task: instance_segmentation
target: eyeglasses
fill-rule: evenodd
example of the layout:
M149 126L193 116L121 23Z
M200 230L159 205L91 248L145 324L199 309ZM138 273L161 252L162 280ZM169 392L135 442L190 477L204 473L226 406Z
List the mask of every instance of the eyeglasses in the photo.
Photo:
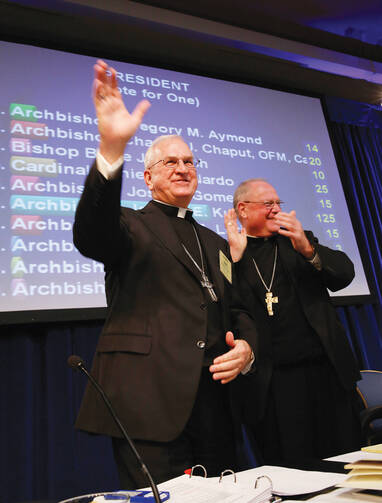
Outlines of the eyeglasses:
M159 160L146 169L150 169L156 165L162 162L165 168L170 170L174 170L178 168L180 162L182 162L184 167L190 170L195 169L199 166L200 162L200 160L199 159L194 161L193 159L184 160L177 158L167 157L167 158Z
M264 206L268 209L274 209L272 208L276 205L280 207L281 208L284 203L285 205L284 201L278 200L270 200L268 201L243 201L241 202L245 203L262 204Z

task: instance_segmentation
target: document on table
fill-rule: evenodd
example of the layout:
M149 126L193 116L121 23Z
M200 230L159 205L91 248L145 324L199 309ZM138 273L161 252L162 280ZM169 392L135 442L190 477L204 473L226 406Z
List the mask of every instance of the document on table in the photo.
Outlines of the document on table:
M269 484L263 485L256 490L253 484L249 487L243 487L242 485L234 483L230 481L223 481L220 483L212 478L205 478L198 476L183 475L158 485L158 490L169 491L171 503L264 503L268 502L271 496L270 488Z
M236 480L239 485L248 487L253 487L255 481L258 477L265 476L271 480L273 488L272 493L279 496L290 496L311 493L321 491L340 483L346 478L345 474L301 470L275 466L269 466L265 465L260 467L240 472L236 472Z
M339 484L346 478L345 474L323 472L307 471L274 466L263 466L253 469L237 472L233 475L225 476L219 484L219 477L204 478L199 476L184 475L159 484L158 489L170 492L170 499L172 503L261 503L269 501L271 494L279 496L289 496L307 494L318 492ZM254 487L258 479L258 488ZM236 475L236 482L233 481Z
M355 462L359 460L368 460L377 459L382 460L382 454L378 454L370 452L362 451L356 451L348 453L324 459L327 461L331 461L347 463L351 463Z

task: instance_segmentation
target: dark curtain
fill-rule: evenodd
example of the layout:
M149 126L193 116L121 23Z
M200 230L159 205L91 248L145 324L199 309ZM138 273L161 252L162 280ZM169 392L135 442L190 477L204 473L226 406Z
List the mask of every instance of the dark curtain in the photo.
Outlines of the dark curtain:
M85 377L68 369L66 362L69 355L78 354L90 364L102 322L54 324L2 327L0 340L1 434L1 502L14 503L35 500L50 500L55 501L84 493L118 489L118 483L110 446L108 439L76 432L73 425L85 384ZM349 109L349 102L328 100L327 106L331 121L331 127L337 150L337 157L356 235L363 250L364 261L375 296L374 302L337 308L361 367L382 370L381 322L382 318L380 281L382 277L381 242L382 188L381 182L382 134L378 122L382 113L363 104L358 116Z
M109 439L75 431L73 426L86 382L85 375L72 371L67 365L67 358L72 354L79 354L90 364L102 323L74 324L73 325L50 324L25 326L2 327L0 341L0 375L1 399L0 432L1 444L0 457L1 503L12 503L30 501L55 501L90 492L115 490L119 487Z
M362 368L382 370L382 310L381 306L382 298L381 282L382 276L382 130L378 127L362 126L332 122L331 127L337 152L341 177L358 243L361 250L364 264L374 298L371 303L338 308L339 315L346 328Z

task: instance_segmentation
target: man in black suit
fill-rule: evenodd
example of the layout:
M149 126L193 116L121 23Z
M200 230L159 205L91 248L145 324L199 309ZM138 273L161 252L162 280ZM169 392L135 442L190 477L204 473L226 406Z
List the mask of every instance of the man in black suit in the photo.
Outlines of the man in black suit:
M183 470L195 464L203 464L211 476L236 465L228 389L234 379L236 386L242 374L250 368L256 341L252 320L234 296L228 244L219 236L196 222L187 208L197 187L197 179L193 156L188 146L179 136L168 136L157 139L146 153L144 179L154 198L140 211L120 207L123 155L126 144L134 134L149 106L147 101L140 102L131 114L126 110L117 87L116 71L99 60L95 66L93 97L97 114L100 142L97 158L86 181L84 191L77 209L74 226L74 242L81 253L104 263L108 314L96 351L92 371L102 385L157 483L182 474ZM111 436L122 488L135 488L147 485L126 443L96 393L88 385L75 426L83 430Z
M260 459L263 463L304 468L318 468L323 466L319 460L337 454L358 449L360 445L360 430L355 385L360 376L346 334L338 319L327 290L337 291L347 286L354 278L354 266L344 252L331 249L320 244L311 231L304 231L294 211L287 213L281 210L282 203L274 187L262 179L251 179L242 183L235 192L233 209L226 214L225 221L232 258L243 301L255 318L259 333L256 363L257 371L246 380L247 396L253 396L245 404L247 419L260 452ZM237 217L243 227L239 232Z

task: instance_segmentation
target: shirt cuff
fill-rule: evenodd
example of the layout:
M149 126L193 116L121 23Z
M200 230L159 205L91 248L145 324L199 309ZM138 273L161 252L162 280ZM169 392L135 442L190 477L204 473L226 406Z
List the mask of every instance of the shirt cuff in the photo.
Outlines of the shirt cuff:
M107 179L111 179L115 176L117 172L119 167L123 164L124 159L123 155L121 156L115 161L111 164L101 155L98 149L96 156L97 167L98 171Z
M321 271L322 267L321 259L320 258L316 250L317 249L315 249L313 257L311 259L307 259L308 262L313 265L313 267L319 271Z
M252 368L253 364L255 360L254 352L252 350L251 355L251 357L249 363L242 369L241 374L243 375L247 375L245 374L249 373Z

